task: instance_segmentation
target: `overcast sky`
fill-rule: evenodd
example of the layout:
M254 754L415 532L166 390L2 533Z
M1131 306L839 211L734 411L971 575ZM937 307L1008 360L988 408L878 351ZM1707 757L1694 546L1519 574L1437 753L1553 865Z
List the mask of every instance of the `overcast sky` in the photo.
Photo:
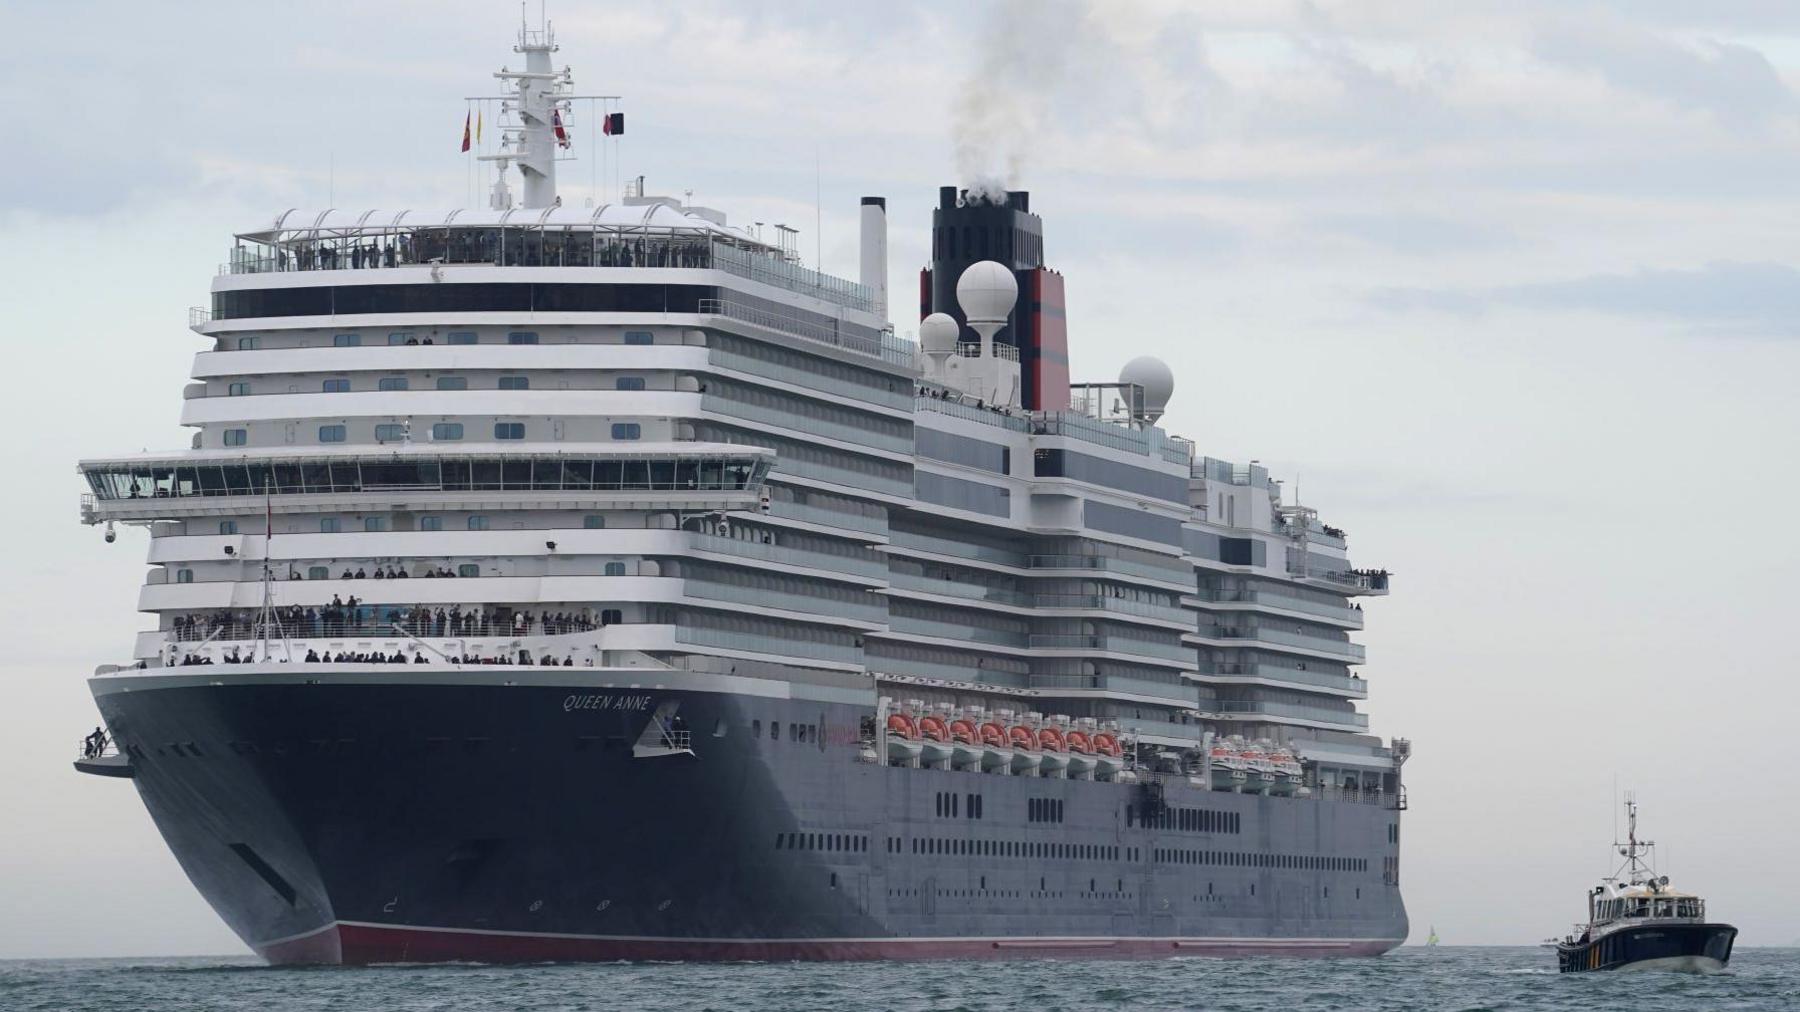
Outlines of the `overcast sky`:
M580 90L623 94L622 172L750 221L790 222L829 272L855 277L857 197L889 197L894 292L915 292L936 187L986 174L1032 191L1050 263L1066 275L1075 378L1105 381L1133 354L1162 355L1179 378L1166 425L1217 458L1262 461L1349 536L1355 561L1396 572L1392 597L1367 603L1372 729L1414 740L1401 878L1418 937L1433 923L1447 943L1530 943L1566 929L1607 864L1614 784L1637 788L1666 869L1756 944L1794 944L1792 725L1800 654L1793 607L1800 438L1800 7L1776 0L1236 2L566 4L550 12ZM146 538L130 529L111 547L77 521L77 457L187 445L177 411L198 338L183 328L232 239L290 207L443 208L468 202L469 162L457 153L466 96L491 92L517 23L511 2L63 3L0 7L0 258L14 375L3 403L11 478L4 608L14 627L0 666L0 957L243 952L170 858L128 783L77 777L67 763L95 716L84 674L129 655ZM586 201L591 172L566 166L565 202Z

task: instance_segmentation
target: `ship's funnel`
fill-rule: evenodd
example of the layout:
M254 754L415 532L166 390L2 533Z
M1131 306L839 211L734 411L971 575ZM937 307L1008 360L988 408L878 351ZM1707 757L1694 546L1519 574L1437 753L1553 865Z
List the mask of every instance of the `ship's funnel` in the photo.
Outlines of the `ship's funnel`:
M876 196L862 197L860 244L860 283L873 294L873 310L878 317L886 318L888 309L888 248L885 198Z

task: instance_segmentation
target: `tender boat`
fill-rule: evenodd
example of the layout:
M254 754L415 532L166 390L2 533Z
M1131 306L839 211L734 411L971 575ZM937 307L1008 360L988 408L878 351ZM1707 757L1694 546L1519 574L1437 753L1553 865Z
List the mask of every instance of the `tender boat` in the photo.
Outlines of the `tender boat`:
M1603 970L1660 970L1708 973L1721 971L1729 960L1737 929L1729 924L1708 921L1703 898L1671 889L1668 875L1657 875L1645 859L1655 844L1636 838L1636 801L1627 796L1628 838L1624 844L1614 843L1625 864L1588 893L1589 920L1556 944L1560 972L1581 972Z

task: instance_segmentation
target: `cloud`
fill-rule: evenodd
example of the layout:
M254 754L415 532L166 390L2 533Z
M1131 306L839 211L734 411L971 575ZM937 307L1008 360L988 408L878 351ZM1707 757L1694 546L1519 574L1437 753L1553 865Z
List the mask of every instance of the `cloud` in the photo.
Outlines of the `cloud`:
M1652 98L1678 108L1703 111L1728 124L1743 127L1794 115L1800 104L1763 52L1744 44L1704 38L1681 41L1634 27L1622 27L1603 22L1560 19L1539 30L1530 48L1533 55L1551 64L1597 74L1613 87Z
M1659 319L1683 325L1695 333L1727 336L1800 336L1800 270L1782 263L1718 261L1696 269L1644 269L1628 274L1598 274L1573 279L1472 290L1417 288L1384 288L1372 290L1363 300L1380 309L1399 312L1426 311L1473 316L1496 306L1555 312L1589 312L1629 318Z

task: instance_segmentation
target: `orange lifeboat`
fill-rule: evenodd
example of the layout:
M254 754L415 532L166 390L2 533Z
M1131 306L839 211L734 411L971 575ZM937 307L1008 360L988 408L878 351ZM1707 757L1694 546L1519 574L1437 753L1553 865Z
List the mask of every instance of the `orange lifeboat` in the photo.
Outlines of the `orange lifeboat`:
M1019 725L1014 725L1007 730L1008 741L1013 747L1031 750L1036 749L1036 740L1031 728Z
M1065 751L1064 740L1062 733L1054 727L1043 727L1037 731L1038 743L1043 750L1060 753Z
M887 727L889 732L908 739L916 739L918 735L918 728L910 717L901 713L889 714L887 721Z
M1097 752L1116 758L1121 757L1123 753L1122 747L1114 736L1105 732L1101 732L1094 735L1093 740L1093 746Z
M918 721L918 730L921 735L931 740L939 742L948 742L949 736L945 724L939 717L927 715Z
M1087 734L1077 729L1068 733L1066 740L1068 751L1084 755L1090 755L1094 753Z
M952 740L960 743L971 744L978 744L979 740L975 726L972 722L964 718L959 718L952 721L949 725L949 733Z
M1008 739L1005 729L997 723L988 722L982 724L978 729L981 742L986 745L997 748L1007 747Z

